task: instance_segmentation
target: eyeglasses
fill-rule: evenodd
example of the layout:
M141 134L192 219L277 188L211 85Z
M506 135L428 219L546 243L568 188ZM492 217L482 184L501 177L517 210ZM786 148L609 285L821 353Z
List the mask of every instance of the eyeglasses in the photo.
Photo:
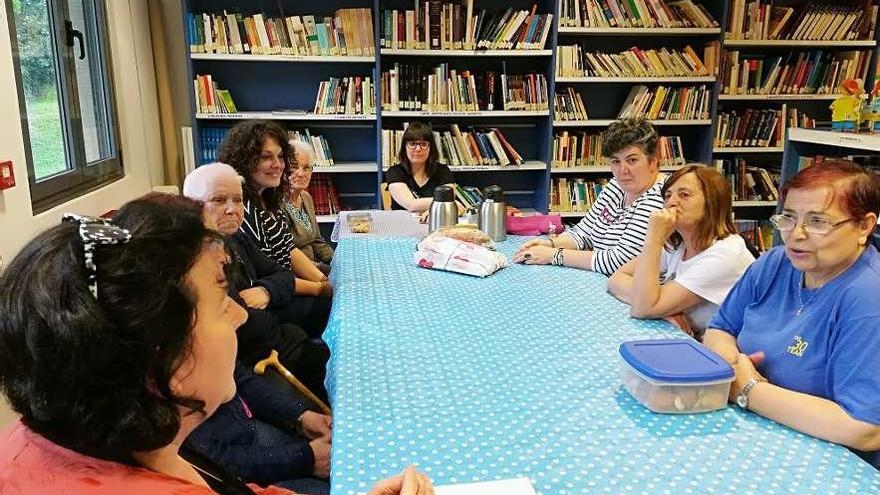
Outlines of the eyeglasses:
M305 165L307 166L300 166L302 167L295 166L290 168L290 174L291 176L298 172L304 173L307 174L313 172L313 166L309 165Z
M430 143L426 141L408 141L406 144L407 148L412 149L420 148L422 149L426 149L430 147Z
M852 218L848 218L837 222L833 222L824 216L816 215L810 215L805 218L801 225L807 233L818 235L827 235L839 226L856 219ZM770 217L770 222L775 228L781 232L789 232L796 228L798 224L797 218L786 214L777 214Z

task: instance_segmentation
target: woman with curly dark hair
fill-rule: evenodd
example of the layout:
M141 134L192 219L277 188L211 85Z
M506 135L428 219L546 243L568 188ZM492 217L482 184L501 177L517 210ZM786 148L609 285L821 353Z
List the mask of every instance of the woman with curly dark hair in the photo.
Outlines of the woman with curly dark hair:
M22 418L0 435L0 478L4 494L56 493L79 494L287 494L287 489L247 486L196 452L184 453L180 446L191 432L237 391L233 377L236 349L235 330L245 319L245 311L228 297L224 272L227 256L216 234L203 226L200 208L188 206L189 199L165 204L174 213L136 218L125 206L120 211L130 230L100 219L66 215L64 223L40 234L23 249L0 276L0 389ZM399 477L379 483L372 493L399 494L405 481ZM420 480L426 494L431 492L422 476L410 471L406 475Z
M244 220L240 229L240 234L248 237L256 243L262 252L285 268L293 270L298 277L296 288L298 294L329 297L332 293L332 286L325 275L297 248L290 228L281 210L285 193L290 187L289 171L295 159L293 149L289 143L286 131L277 123L269 121L250 120L239 123L228 132L219 149L219 161L231 165L244 180L242 185L244 196Z

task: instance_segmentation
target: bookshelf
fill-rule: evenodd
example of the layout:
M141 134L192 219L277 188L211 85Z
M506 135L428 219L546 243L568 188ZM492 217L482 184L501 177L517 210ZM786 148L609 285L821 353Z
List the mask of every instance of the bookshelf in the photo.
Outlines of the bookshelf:
M306 122L321 121L358 121L373 122L377 120L376 115L338 114L315 114L310 112L302 113L268 112L254 111L242 112L219 114L196 113L195 118L199 120L249 120L253 119L287 121L302 121Z
M558 83L578 84L599 83L619 84L622 83L654 83L658 84L667 83L714 83L717 79L713 76L685 77L557 77L554 79Z
M378 130L378 116L366 114L329 115L312 113L321 81L355 75L371 78L374 85L378 56L373 43L374 53L325 54L321 55L301 53L230 53L194 53L187 42L188 69L191 79L198 74L208 74L224 88L229 90L239 111L231 114L209 114L193 112L192 124L196 157L201 162L210 154L201 149L205 135L221 135L239 121L249 119L274 120L290 131L310 130L312 135L320 135L327 139L334 162L332 166L316 166L313 182L318 182L318 176L330 178L343 207L356 209L380 206L378 167L379 155L375 142ZM308 5L301 2L266 0L183 0L184 30L188 34L188 14L217 14L226 11L246 17L261 14L265 19L312 15L320 23L324 17L334 17L343 9L369 9L358 13L368 13L375 19L373 0L332 0ZM317 215L323 231L335 221L335 215ZM352 18L345 18L346 27L353 25ZM361 36L359 45L365 45L366 36ZM351 30L345 32L347 39L352 40ZM277 45L279 31L273 34ZM219 143L215 140L209 144L214 147ZM191 92L190 97L194 104L195 95Z
M374 56L327 56L305 55L267 55L233 54L195 53L190 53L190 60L226 61L231 62L277 62L279 63L292 62L339 63L356 63L354 62L373 64L376 60Z
M827 40L823 41L805 40L736 40L730 39L725 41L725 46L732 47L743 47L756 48L760 47L779 48L790 48L794 47L815 48L825 48L829 47L842 48L856 48L873 47L877 45L876 40Z
M576 167L551 167L551 174L608 174L612 171L610 166L578 166ZM677 166L663 166L659 167L661 172L672 172L684 167L679 165Z
M555 127L600 127L605 128L617 119L589 119L585 120L566 121L560 120L553 123ZM652 124L659 127L666 126L711 126L713 122L709 119L678 119L674 120L649 120Z
M760 81L766 85L770 59L781 57L785 66L789 54L815 54L821 50L822 58L805 57L807 61L818 65L817 77L823 74L819 61L851 58L853 52L866 57L865 80L872 80L877 65L877 30L869 36L866 23L864 32L861 25L853 24L851 29L862 33L854 39L846 39L848 31L830 29L826 32L810 31L806 22L801 28L807 28L799 32L800 12L816 7L809 2L798 2L791 0L762 1L754 6L750 13L747 0L727 0L722 44L726 54L736 52L740 63L744 59L763 61L763 74L759 71L755 73L763 77ZM744 94L726 88L729 83L723 70L719 76L718 107L716 115L725 113L743 116L750 111L756 114L770 110L778 111L787 122L796 112L799 119L805 116L816 121L817 126L830 126L829 104L839 96L837 88L809 89L805 91L768 91L775 94ZM782 183L785 175L783 142L787 134L783 128L774 131L778 139L767 147L751 146L721 146L716 142L712 152L717 165L722 161L733 168L740 162L749 167L765 169ZM766 219L776 205L776 201L734 200L738 218ZM848 2L842 0L830 3L852 8L878 4L875 0L864 2ZM869 8L861 19L872 19L876 26L876 6L873 12ZM760 130L760 121L756 129L748 125L742 129L746 133ZM738 177L741 171L727 169L728 176ZM807 129L789 128L787 132L796 134ZM775 24L783 16L787 20L785 24ZM843 25L828 21L827 26ZM790 10L788 17L781 15ZM806 86L814 79L807 79ZM761 19L773 19L769 23ZM873 82L866 81L866 87Z
M649 36L653 37L660 36L679 36L683 37L698 36L716 36L721 34L721 28L604 28L582 27L562 27L558 29L558 34L562 35L585 36Z
M774 100L783 101L790 101L805 100L809 101L816 100L833 100L841 96L838 94L722 94L717 98L721 101L770 101Z
M789 178L799 171L802 157L813 157L818 155L838 157L854 156L865 157L875 157L880 156L880 135L862 133L858 134L835 132L823 130L793 128L788 130L782 162L782 175L780 185L784 184ZM874 246L880 246L880 228L874 234ZM774 205L780 210L782 205ZM778 235L775 242L779 243Z
M488 50L453 50L449 49L443 50L396 49L382 48L381 55L388 56L406 56L429 57L548 57L553 55L552 50Z
M454 124L465 134L493 128L499 129L524 160L523 164L451 166L457 182L465 186L485 187L495 183L504 188L508 203L521 209L547 211L550 146L552 114L550 109L531 109L503 110L499 100L500 86L497 82L493 110L487 110L487 80L492 73L498 79L502 73L509 76L531 74L542 75L546 80L547 106L552 105L552 63L554 54L557 5L556 0L473 0L473 14L478 17L478 11L485 10L488 16L504 13L508 8L515 10L530 10L534 4L536 16L553 15L554 19L547 27L547 38L544 46L534 45L528 49L469 49L465 46L450 48L449 43L428 49L400 48L380 48L379 72L397 71L402 102L407 87L412 95L413 82L413 69L429 75L441 64L460 75L466 71L474 75L479 110L457 111L383 108L380 112L381 129L388 131L401 131L406 123L416 120L430 122L436 132L448 132ZM399 12L414 9L412 0L379 0L376 5L380 13L395 9ZM444 2L461 5L461 16L466 18L466 2ZM405 67L402 75L399 70Z
M723 83L717 75L695 75L628 77L557 77L557 47L577 44L602 53L619 53L633 46L645 49L680 49L689 44L703 59L703 45L714 42L729 50L737 50L747 55L775 54L820 49L836 53L863 50L872 53L867 73L876 74L878 38L853 40L731 39L726 33L735 0L696 0L718 21L719 27L584 27L560 26L561 1L555 0L473 0L474 8L496 14L508 8L529 9L534 2L537 14L554 15L545 44L527 49L442 49L388 48L381 45L383 10L413 10L413 0L333 0L309 5L293 0L182 0L184 32L188 32L188 14L235 12L247 16L260 13L269 17L313 15L317 18L332 16L340 9L364 8L372 12L374 53L355 55L254 54L238 53L190 53L188 42L184 54L191 80L198 74L211 74L214 80L234 97L238 112L230 114L196 113L195 92L190 92L194 150L199 164L208 157L204 135L225 131L244 118L277 120L290 131L307 129L327 139L335 165L315 167L315 173L330 174L344 209L381 208L379 188L383 178L382 129L399 129L412 120L425 120L440 130L457 123L461 128L500 128L526 161L521 165L452 167L458 181L465 185L481 187L496 183L504 187L510 203L522 209L548 212L552 180L561 177L595 179L612 176L608 166L558 167L553 164L553 137L564 131L597 134L614 121L631 88L637 85L673 88L706 85L712 88L708 119L652 120L662 136L679 136L686 161L712 163L713 159L744 157L752 164L785 173L786 155L781 142L767 147L714 145L714 120L720 112L734 110L795 108L813 118L822 126L829 117L828 103L836 96L821 94L723 94ZM381 110L380 75L395 64L414 64L429 68L444 63L463 71L500 71L503 65L509 74L541 73L546 79L550 110L437 111ZM373 115L324 115L312 113L320 81L354 74L372 78L377 112ZM554 116L553 97L570 88L582 97L589 118L585 120L562 120ZM774 201L736 201L737 216L768 217ZM564 217L577 218L586 212L564 212ZM320 222L333 222L335 215L320 215ZM800 139L803 129L791 129L794 139ZM773 5L791 5L791 0L774 0ZM820 139L819 135L805 135L810 139ZM676 167L661 167L668 172Z
M733 153L737 154L746 153L782 153L784 148L782 147L771 147L717 147L713 148L713 153L716 154Z

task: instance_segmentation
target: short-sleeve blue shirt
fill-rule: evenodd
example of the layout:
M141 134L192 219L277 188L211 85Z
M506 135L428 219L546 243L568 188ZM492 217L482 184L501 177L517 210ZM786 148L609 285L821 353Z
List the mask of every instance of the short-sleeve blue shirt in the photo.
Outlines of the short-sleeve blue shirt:
M818 289L802 289L803 273L792 266L782 247L777 247L759 258L734 287L707 326L725 331L736 337L740 350L746 354L763 350L767 358L759 370L770 382L787 389L832 400L839 405L853 418L880 426L880 296L880 255L873 246L869 246L862 255L845 271ZM872 464L880 468L879 452L870 456ZM801 303L804 311L796 315Z

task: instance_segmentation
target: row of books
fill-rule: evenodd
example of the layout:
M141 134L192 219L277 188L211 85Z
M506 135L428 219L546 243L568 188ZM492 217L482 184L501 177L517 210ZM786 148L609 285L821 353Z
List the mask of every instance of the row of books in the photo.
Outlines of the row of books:
M787 110L787 115L786 128L796 127L805 128L816 128L816 120L804 112L799 110L795 107L789 107Z
M205 164L215 162L219 160L219 149L222 142L225 137L228 130L227 128L219 128L203 127L199 133L199 143L200 155L198 158L198 164Z
M714 166L725 175L731 187L732 199L736 201L779 201L778 187L780 176L778 171L771 172L762 167L749 166L744 158L731 158L733 159L715 160Z
M720 43L716 41L707 44L704 54L707 60L711 59L710 65L705 64L689 45L679 50L662 48L658 49L640 49L636 47L617 53L589 52L581 45L566 45L557 47L556 74L563 77L642 77L701 76L715 75L715 65L711 65L718 57L710 57L708 51L715 53L720 49Z
M560 0L560 27L595 27L606 28L621 27L708 28L719 27L719 23L701 4L688 0L667 1L663 0Z
M513 165L520 165L524 163L523 158L511 144L502 131L496 128L482 129L468 128L462 132L457 124L451 124L448 130L433 130L433 145L438 151L439 161L450 166ZM399 163L398 154L403 138L404 130L388 130L382 129L382 160L383 166L390 166Z
M556 93L554 101L554 119L561 121L570 121L587 120L588 116L586 108L581 96L573 87L567 87L563 93Z
M370 115L376 113L373 84L369 76L348 76L346 77L332 77L327 81L322 81L319 85L318 91L313 112L317 114L350 114Z
M466 210L474 208L479 208L482 203L483 195L478 187L468 186L463 186L459 184L453 184L453 188L456 202L460 206L462 210Z
M219 148L228 131L228 128L222 127L203 127L200 131L200 150L199 163L203 164L213 162L219 160ZM316 165L321 166L330 166L334 164L328 141L323 136L311 133L310 129L306 128L301 130L289 130L288 135L289 141L298 140L312 145L315 150L316 158Z
M383 9L380 42L382 48L401 49L446 50L502 49L542 49L552 28L553 14L536 14L537 5L533 4L531 10L519 10L509 7L502 13L489 14L484 10L474 13L473 0L446 2L439 0L416 0L413 10Z
M603 178L598 178L594 180L587 180L583 178L575 178L564 177L556 179L552 179L550 187L550 212L586 212L590 209L603 188L607 184L608 180Z
M715 116L713 147L779 147L783 144L787 110L787 105L783 104L781 109L755 109L735 110L720 112Z
M821 163L825 161L841 159L853 161L857 163L868 170L872 171L876 174L880 174L880 155L864 155L827 156L829 155L803 155L798 158L798 171L813 165Z
M289 141L300 141L312 145L315 152L316 161L314 165L321 166L331 166L335 164L330 149L329 142L322 135L314 134L307 128L300 130L288 130L288 137Z
M643 116L648 119L671 120L708 119L712 96L711 88L707 85L678 87L659 86L652 88L642 85L637 85L632 87L619 113L617 118L626 118Z
M761 253L773 247L773 242L774 230L771 224L766 220L753 220L735 219L735 224L740 236L753 246Z
M555 135L552 150L552 167L570 167L609 166L609 160L601 154L603 138L602 134L590 134L586 132L574 132L564 131ZM659 163L661 167L684 165L686 161L684 155L680 136L663 136L658 139L658 149Z
M389 70L382 73L381 102L383 110L448 111L515 110L545 110L549 108L547 92L548 82L543 74L508 75L504 69L500 74L492 70L479 73L451 68L448 63L441 64L430 70L423 70L421 66L395 63Z
M846 40L873 39L878 6L857 2L840 2L836 4L805 2L799 5L773 5L774 0L732 0L730 19L725 37L729 39L814 40Z
M312 175L308 190L314 201L316 215L329 215L338 214L341 210L339 195L332 181L330 174L317 173Z
M721 78L725 94L839 94L839 85L846 79L866 79L871 56L871 51L841 51L829 52L818 50L803 52L790 52L784 55L757 55L741 56L741 52L734 50L725 53L721 69Z
M369 56L375 54L371 8L348 8L337 10L333 17L317 17L313 15L278 17L269 17L261 13L248 16L238 13L230 13L224 10L222 14L187 14L186 33L191 53L198 53L273 55L354 56Z
M196 107L196 112L213 114L224 113L233 113L237 112L237 108L229 91L220 88L218 84L210 74L202 75L197 74L193 82Z

